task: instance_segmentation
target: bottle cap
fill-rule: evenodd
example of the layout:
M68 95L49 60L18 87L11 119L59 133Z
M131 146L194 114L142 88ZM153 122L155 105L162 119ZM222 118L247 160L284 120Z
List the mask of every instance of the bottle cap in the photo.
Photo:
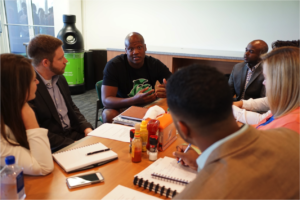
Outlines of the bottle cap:
M150 161L154 161L158 159L157 158L158 151L157 150L154 152L148 152L149 158Z
M154 135L151 135L149 139L150 146L151 145L155 145L156 146L158 142L158 136Z
M140 129L147 130L147 121L145 120L143 120L140 125Z
M63 15L63 22L66 23L75 23L76 21L76 16L74 15Z
M135 131L139 131L140 129L140 123L136 123L135 126Z
M10 165L15 164L15 157L13 156L7 156L5 159L5 161L6 165Z
M131 129L130 132L130 137L131 139L134 138L135 130L136 129Z

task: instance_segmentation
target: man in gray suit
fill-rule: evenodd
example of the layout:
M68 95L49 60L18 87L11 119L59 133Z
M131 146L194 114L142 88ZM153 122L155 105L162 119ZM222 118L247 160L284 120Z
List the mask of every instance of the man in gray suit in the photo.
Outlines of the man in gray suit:
M47 35L41 35L43 34L35 36L29 43L28 48L28 54L32 60L33 65L36 73L36 76L40 83L37 87L36 98L30 102L40 126L41 127L48 129L48 135L52 152L57 151L64 147L69 145L82 138L92 131L92 125L87 121L73 101L71 97L67 81L63 75L67 62L68 62L64 56L64 52L62 47L63 43L57 38Z
M189 183L183 191L174 198L177 199L222 199L226 198L233 199L290 199L295 198L299 199L299 135L295 132L291 130L283 128L264 131L259 131L252 127L247 125L239 128L234 118L231 107L232 103L232 97L226 78L214 68L194 65L182 69L172 75L167 84L167 100L174 123L180 135L185 141L198 147L203 153L199 156L194 149L189 149L186 153L182 153L186 148L182 146L174 152L174 156L182 158L183 162L182 164L187 165L191 168L198 171L197 177L193 182Z
M244 63L239 63L234 66L228 82L229 85L232 91L232 94L235 95L234 101L238 101L244 99L246 100L250 98L259 98L265 96L265 88L263 84L264 78L262 71L261 59L260 55L268 52L268 45L262 40L254 40L247 45L244 56Z

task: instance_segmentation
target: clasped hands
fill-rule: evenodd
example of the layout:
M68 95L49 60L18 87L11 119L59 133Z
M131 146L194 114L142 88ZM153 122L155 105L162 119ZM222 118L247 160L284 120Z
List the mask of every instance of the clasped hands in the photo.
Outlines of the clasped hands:
M150 87L145 88L137 93L134 97L136 100L137 104L142 104L149 103L157 99L158 98L166 98L166 86L167 82L164 78L163 80L163 84L159 84L158 87L158 88L155 92L154 89L150 90L151 91L146 92L149 88Z

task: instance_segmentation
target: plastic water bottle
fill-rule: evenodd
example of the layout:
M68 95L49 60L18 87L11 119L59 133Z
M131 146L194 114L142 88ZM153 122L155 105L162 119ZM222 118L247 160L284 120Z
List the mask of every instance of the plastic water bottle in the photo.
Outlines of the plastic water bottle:
M25 192L24 183L23 172L22 167L19 166L15 164L15 157L13 156L7 156L5 159L6 166L3 168L0 174L1 182L1 199L25 199L26 195Z

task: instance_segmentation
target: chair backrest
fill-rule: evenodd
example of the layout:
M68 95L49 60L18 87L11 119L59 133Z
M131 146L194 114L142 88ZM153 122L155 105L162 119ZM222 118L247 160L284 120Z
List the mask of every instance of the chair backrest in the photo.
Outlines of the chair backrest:
M97 82L95 86L96 88L97 93L100 104L100 108L104 108L103 107L101 96L101 89L103 80L101 80Z

